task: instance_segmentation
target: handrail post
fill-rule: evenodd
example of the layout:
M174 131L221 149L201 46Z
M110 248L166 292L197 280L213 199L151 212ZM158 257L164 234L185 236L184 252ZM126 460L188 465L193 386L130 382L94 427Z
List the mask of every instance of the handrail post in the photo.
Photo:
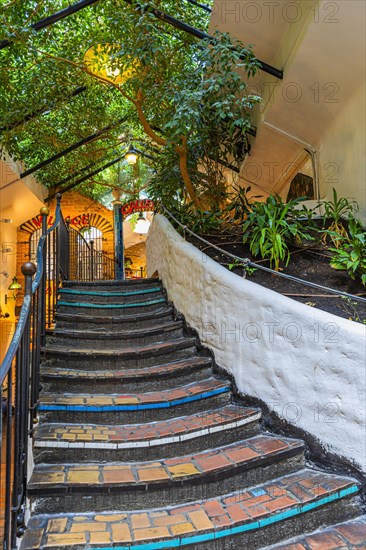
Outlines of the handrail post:
M31 348L31 319L29 314L25 320L25 326L21 342L16 355L15 391L14 400L14 436L13 479L12 506L11 512L12 516L12 524L14 528L11 533L11 548L16 548L16 538L23 535L25 528L24 524L25 520L25 494L27 478L28 458L28 439L29 435L28 428L30 408L29 397L30 389L29 384ZM31 262L27 262L22 265L21 270L25 278L25 300L32 300L32 280L33 276L36 272L36 266ZM8 424L7 429L12 431L12 426Z
M91 281L94 281L94 241L92 240L91 239L89 243L90 245L90 250L91 254L90 261L91 277Z
M60 223L55 229L56 237L55 241L56 249L56 255L54 269L52 287L53 285L53 291L50 296L50 299L52 299L52 312L53 316L52 320L53 322L55 316L58 302L58 289L60 278L61 254L62 253L60 243ZM62 193L57 193L56 198L57 203L56 208L59 208L62 197ZM49 326L51 323L51 319L49 319Z
M49 213L49 209L45 206L41 208L40 213L42 217L42 235L45 241L43 245L42 255L43 259L43 272L39 290L39 312L38 310L41 331L40 336L40 345L43 346L45 342L46 313L46 277L47 271L46 267L47 245L46 239L47 231L47 222Z

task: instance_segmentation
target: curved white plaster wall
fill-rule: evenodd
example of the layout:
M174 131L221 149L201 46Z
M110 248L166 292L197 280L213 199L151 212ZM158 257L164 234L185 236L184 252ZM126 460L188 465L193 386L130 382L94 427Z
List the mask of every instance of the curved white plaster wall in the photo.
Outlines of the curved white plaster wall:
M214 351L216 363L233 374L240 392L260 399L279 415L318 438L327 449L355 462L366 472L365 415L366 375L366 326L352 322L302 304L235 275L216 263L183 239L163 216L156 215L149 232L147 242L147 269L150 277L157 270L170 298L191 326L197 329L203 343Z

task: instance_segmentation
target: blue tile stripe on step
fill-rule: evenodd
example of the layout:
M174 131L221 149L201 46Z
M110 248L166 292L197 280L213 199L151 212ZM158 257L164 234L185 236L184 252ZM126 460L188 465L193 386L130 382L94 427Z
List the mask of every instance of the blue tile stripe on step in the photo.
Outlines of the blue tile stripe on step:
M351 487L344 489L317 501L299 506L260 520L235 527L188 537L178 538L162 541L150 543L136 544L125 546L113 546L113 550L159 550L176 548L193 544L203 543L233 535L240 534L257 529L263 528L267 526L305 513L335 501L349 496L358 492L360 488L356 485L352 485ZM110 550L111 546L105 547L94 548L94 550Z
M94 291L78 290L64 289L60 289L59 292L60 294L79 295L98 296L117 297L124 297L144 294L157 292L162 290L160 286L147 289L123 292Z
M165 298L159 298L161 299L152 300L144 302L131 303L123 304L109 304L91 303L73 302L59 301L58 304L59 306L80 307L86 308L107 309L116 309L138 307L147 306L166 302Z
M215 390L204 392L200 394L162 403L154 403L130 405L91 406L85 405L39 405L38 410L46 412L47 411L64 411L95 412L111 412L134 411L169 408L180 405L216 396L225 393L230 392L230 386L225 387L219 388Z

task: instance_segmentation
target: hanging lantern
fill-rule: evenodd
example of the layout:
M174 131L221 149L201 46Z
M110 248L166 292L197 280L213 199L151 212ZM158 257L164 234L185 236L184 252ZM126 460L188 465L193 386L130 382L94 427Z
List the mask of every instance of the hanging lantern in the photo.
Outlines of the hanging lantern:
M142 212L140 212L139 215L134 231L134 232L139 234L142 235L146 235L148 231L150 226L150 222L144 217Z

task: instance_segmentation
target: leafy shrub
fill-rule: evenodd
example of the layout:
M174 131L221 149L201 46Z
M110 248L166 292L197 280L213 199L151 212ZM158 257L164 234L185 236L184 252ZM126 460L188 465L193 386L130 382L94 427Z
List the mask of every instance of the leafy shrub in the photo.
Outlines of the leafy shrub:
M348 234L344 237L335 232L330 236L338 244L333 248L329 248L333 253L330 265L335 269L340 270L345 270L353 280L360 277L362 284L366 286L366 232L360 223L354 217L350 217L348 221Z
M247 196L251 189L251 187L249 186L245 188L239 186L233 188L233 192L229 195L229 202L225 209L227 216L231 220L242 222L247 218L252 209L251 206L255 199L261 198L261 196L254 196L252 201Z
M299 243L303 240L313 240L313 238L308 232L312 227L310 220L300 220L302 211L295 207L306 198L300 198L284 203L278 195L270 195L265 202L256 202L251 205L252 209L243 225L243 229L244 233L243 238L244 243L249 242L250 250L255 257L259 255L264 259L269 257L271 268L273 264L277 272L281 261L285 261L285 265L288 265L290 258L289 244L294 241Z
M205 211L196 208L192 202L188 205L185 205L180 209L172 212L179 221L184 225L186 225L192 232L200 234L209 234L213 231L217 231L220 227L222 223L222 219L220 218L221 212Z
M356 201L352 201L344 197L339 198L335 189L333 187L333 200L320 202L320 205L324 207L323 222L324 228L327 220L331 220L331 223L327 230L323 230L322 240L326 244L329 236L330 238L336 248L337 248L341 245L341 241L338 237L347 238L347 230L344 224L343 218L348 218L357 209L357 205Z

